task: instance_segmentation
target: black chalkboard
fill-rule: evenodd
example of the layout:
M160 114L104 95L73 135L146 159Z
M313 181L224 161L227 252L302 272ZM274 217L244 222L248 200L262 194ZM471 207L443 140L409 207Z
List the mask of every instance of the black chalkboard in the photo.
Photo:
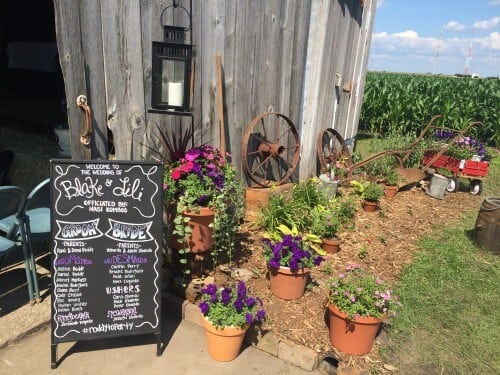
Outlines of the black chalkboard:
M51 204L52 238L51 254L52 292L51 324L52 330L52 366L56 364L56 344L62 342L152 333L160 337L162 242L162 209L163 205L162 180L163 172L162 165L156 162L73 160L51 160Z

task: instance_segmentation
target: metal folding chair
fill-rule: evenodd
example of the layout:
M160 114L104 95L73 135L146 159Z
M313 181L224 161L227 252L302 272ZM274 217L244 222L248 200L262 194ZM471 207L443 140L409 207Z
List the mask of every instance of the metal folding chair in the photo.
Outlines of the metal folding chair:
M51 234L50 194L50 179L48 178L39 183L28 195L21 211L21 217L23 221L30 254L33 260L33 241L39 241L50 240ZM35 271L33 283L36 301L40 300L39 293L38 280Z
M26 195L24 191L18 187L14 186L0 186L0 230L3 234L0 237L0 256L4 256L20 247L23 251L26 276L30 301L36 300L39 296L37 279L34 259L31 250L26 229L26 222L23 217L22 211L26 201L25 199Z

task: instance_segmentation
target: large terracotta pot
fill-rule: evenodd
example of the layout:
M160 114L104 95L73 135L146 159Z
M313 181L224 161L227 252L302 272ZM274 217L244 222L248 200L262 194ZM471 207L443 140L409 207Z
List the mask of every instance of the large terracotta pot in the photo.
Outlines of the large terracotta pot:
M307 268L301 269L295 272L292 272L289 267L283 267L283 266L278 269L270 268L269 272L270 280L270 286L273 293L276 297L287 300L292 300L300 298L304 294L306 285L310 274L310 269Z
M237 327L229 327L217 328L208 321L205 316L202 316L202 320L205 331L207 346L210 357L218 361L227 362L235 359L239 353L247 330L249 326L247 325L241 328Z
M191 236L187 239L186 247L189 247L191 253L197 253L204 252L211 249L213 241L213 228L210 226L214 221L215 212L210 208L206 207L200 207L198 211L183 211L182 216L191 218L188 224L192 231ZM175 235L172 238L171 245L173 248L178 250L182 248L182 244L178 242L179 236Z
M353 355L363 355L369 353L371 349L382 320L374 317L362 317L355 319L349 319L345 313L338 310L336 307L329 303L328 305L329 311L329 331L331 344L341 351Z
M332 254L337 253L340 249L340 240L336 238L329 239L323 238L322 241L322 249L326 251L328 254Z

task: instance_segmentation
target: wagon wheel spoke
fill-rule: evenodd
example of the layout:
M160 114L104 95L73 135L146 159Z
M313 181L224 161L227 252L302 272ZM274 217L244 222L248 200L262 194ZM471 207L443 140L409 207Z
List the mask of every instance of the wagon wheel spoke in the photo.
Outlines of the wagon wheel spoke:
M248 125L244 135L242 149L242 155L243 167L247 177L256 184L265 187L275 184L283 183L288 180L298 164L300 146L298 133L293 124L287 117L281 114L272 112L259 115Z
M352 165L352 158L345 142L341 135L333 129L324 129L318 136L317 141L317 149L320 166L320 170L323 174L329 172L333 165L338 161L342 159L347 168Z

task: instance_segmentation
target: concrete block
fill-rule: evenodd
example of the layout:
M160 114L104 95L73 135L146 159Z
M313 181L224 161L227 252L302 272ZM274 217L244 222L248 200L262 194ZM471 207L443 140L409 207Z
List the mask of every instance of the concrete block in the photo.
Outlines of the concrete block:
M279 340L273 332L269 331L263 331L255 328L255 326L251 326L247 332L245 338L245 342L252 345L261 350L267 353L276 357L278 356L278 348Z
M278 347L278 358L293 364L307 371L311 371L316 368L319 360L319 354L314 350L301 345L297 344L287 341L280 341Z

